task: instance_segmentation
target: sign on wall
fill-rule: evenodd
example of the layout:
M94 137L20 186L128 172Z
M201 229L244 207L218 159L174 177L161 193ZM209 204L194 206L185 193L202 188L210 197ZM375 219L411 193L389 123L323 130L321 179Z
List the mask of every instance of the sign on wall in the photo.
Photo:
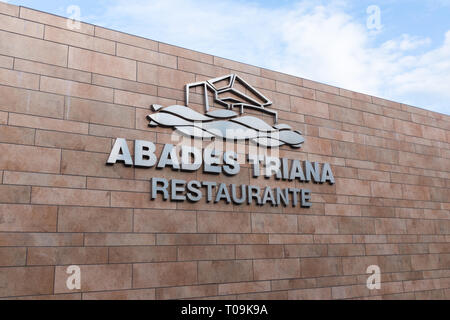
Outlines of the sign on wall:
M279 158L276 151L280 147L285 145L295 149L300 148L305 141L300 131L294 130L288 124L279 124L277 112L268 108L272 102L237 75L233 74L209 80L186 85L186 106L176 105L165 107L158 105L152 105L153 113L147 116L150 127L164 127L173 128L174 132L189 139L179 144L165 144L161 152L157 155L155 142L136 140L134 144L134 160L125 139L117 138L106 164L113 165L121 161L127 166L162 169L170 168L174 171L195 172L202 169L206 174L235 176L240 173L242 165L246 164L250 165L253 178L261 177L293 182L293 188L265 187L219 183L212 181L183 180L152 177L151 182L151 200L161 197L165 200L198 202L203 200L209 203L223 202L236 204L311 207L311 190L296 188L294 181L302 183L335 183L330 164ZM189 106L193 95L203 95L204 111L200 112ZM246 140L258 148L251 149L244 158L239 148ZM212 142L208 147L201 146L206 141ZM224 147L217 142L226 142ZM199 91L191 93L192 89Z

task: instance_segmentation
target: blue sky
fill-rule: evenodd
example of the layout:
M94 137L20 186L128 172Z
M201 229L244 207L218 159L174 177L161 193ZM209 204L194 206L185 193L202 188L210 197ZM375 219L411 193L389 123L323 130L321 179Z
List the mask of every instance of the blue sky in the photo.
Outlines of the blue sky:
M300 0L296 1L280 0L251 1L235 0L210 1L204 0L102 0L92 1L61 0L57 1L31 0L13 0L8 2L64 16L70 16L66 9L72 5L80 6L81 20L160 41L275 70L349 89L405 103L450 115L450 0L374 0L370 1L330 0ZM380 24L367 23L368 19L373 22L374 11L366 12L371 5L379 8Z

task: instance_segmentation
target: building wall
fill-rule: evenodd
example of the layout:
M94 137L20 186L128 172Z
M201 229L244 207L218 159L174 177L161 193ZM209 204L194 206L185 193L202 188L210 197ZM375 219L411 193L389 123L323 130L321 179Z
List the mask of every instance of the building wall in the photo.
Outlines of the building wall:
M76 32L67 29L67 19L0 2L0 298L135 299L221 298L226 299L282 299L405 298L409 299L450 298L450 205L449 201L450 117L440 114L252 66L83 23ZM146 118L152 104L184 104L184 84L236 72L273 100L281 120L303 131L306 141L302 149L280 148L281 157L331 163L336 180L336 185L305 185L314 192L312 209L257 206L210 205L203 201L197 204L150 201L149 180L155 173L155 169L140 169L121 165L107 166L106 161L115 138L148 140L160 145L170 142L171 128L149 128ZM249 167L244 167L238 177L218 176L216 181L277 186L277 180L252 179ZM380 290L368 291L366 268L373 264L381 266L383 284ZM82 273L82 290L69 291L66 286L68 265L80 265ZM157 173L168 178L203 179L202 173L174 173L169 170Z

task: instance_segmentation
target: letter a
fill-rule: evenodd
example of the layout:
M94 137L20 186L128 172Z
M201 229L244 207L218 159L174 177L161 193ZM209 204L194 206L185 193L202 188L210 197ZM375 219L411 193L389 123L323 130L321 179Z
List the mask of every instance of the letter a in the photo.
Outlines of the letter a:
M117 138L114 145L109 157L107 161L107 164L114 164L118 161L124 161L126 166L127 165L129 166L133 165L133 162L125 139L121 138Z
M69 266L66 271L67 274L70 274L66 282L66 285L69 290L76 290L74 289L80 290L81 288L81 271L79 266Z
M368 290L381 289L381 271L379 266L375 265L372 265L367 268L366 273L373 273L372 275L368 277L367 282L367 286Z

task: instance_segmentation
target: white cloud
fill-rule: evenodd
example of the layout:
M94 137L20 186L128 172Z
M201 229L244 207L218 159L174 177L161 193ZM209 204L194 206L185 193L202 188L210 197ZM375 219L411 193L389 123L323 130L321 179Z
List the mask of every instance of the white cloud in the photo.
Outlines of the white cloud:
M399 50L404 51L413 50L423 46L427 46L431 44L431 40L430 38L426 38L414 37L407 34L403 34L400 39L396 40L395 39L391 40L388 41L383 44L383 47L388 50Z
M105 14L91 21L108 27L144 36L157 40L280 71L333 85L431 109L449 114L450 108L450 30L446 35L444 43L430 50L431 40L406 34L376 46L373 41L376 36L367 29L364 21L358 21L346 12L345 1L336 1L326 5L320 5L320 1L304 0L288 7L266 8L254 3L239 2L235 0L215 2L200 0L155 0L151 1L131 0L119 0L109 7Z

